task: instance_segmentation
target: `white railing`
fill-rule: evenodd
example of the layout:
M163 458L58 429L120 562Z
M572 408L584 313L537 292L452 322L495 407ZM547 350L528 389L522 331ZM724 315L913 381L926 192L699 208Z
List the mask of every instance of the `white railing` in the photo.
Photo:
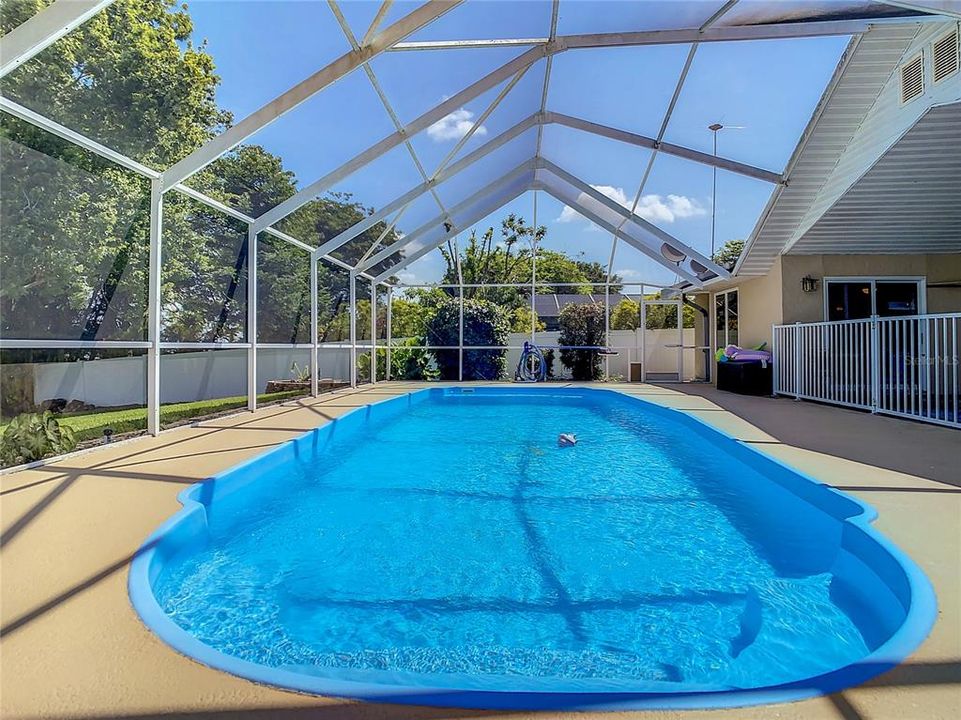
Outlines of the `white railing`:
M774 393L851 407L961 428L961 373L958 338L961 327L961 312L889 318L876 317L862 320L777 325L773 327L774 375Z

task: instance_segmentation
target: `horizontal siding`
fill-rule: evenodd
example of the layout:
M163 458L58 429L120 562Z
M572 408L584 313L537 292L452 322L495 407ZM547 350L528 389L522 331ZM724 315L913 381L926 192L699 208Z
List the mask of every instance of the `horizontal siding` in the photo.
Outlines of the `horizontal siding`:
M851 54L833 92L825 100L822 112L797 156L786 187L782 188L752 234L747 251L738 270L738 275L763 275L769 270L775 259L794 236L837 164L838 160L877 100L892 72L918 32L918 24L876 26L863 36Z
M954 104L932 108L793 246L791 254L897 252L927 253L961 252L961 101Z
M934 86L931 79L930 66L930 43L957 23L939 23L923 26L892 68L886 52L872 52L876 73L887 71L888 75L880 94L841 154L836 165L786 247L787 250L804 235L922 116L931 106L961 100L961 73ZM925 94L904 105L900 101L900 66L903 61L915 55L920 49L925 52Z

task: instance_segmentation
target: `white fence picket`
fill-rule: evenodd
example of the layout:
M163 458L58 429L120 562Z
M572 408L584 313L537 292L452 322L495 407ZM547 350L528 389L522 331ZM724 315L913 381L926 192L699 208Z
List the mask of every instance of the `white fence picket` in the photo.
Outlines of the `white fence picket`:
M961 312L901 317L778 325L773 327L773 347L775 352L774 393L861 409L961 428L961 366L959 362L958 332L961 327Z

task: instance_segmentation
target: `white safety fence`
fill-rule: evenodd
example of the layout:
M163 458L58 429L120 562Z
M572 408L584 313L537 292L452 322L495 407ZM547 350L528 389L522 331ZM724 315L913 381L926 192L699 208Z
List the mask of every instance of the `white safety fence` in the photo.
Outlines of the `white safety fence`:
M958 337L961 326L961 313L924 315L774 326L774 393L861 409L961 428L961 372Z

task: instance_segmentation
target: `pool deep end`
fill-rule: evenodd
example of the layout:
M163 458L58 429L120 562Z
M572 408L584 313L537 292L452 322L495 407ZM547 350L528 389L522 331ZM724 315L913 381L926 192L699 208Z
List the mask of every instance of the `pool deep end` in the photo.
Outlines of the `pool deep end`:
M869 525L877 515L869 506L805 476L685 414L607 390L507 387L467 389L435 387L363 407L184 491L178 496L184 507L149 538L132 562L129 583L132 603L146 624L173 648L205 664L252 680L304 692L387 702L499 709L552 709L713 708L796 700L856 685L897 665L925 639L936 617L936 600L928 580L915 564ZM298 664L269 665L228 654L198 639L171 619L155 594L165 572L204 552L213 543L211 527L229 527L236 513L255 509L268 524L279 487L266 480L311 471L329 458L328 446L353 447L373 429L391 427L432 406L479 410L528 401L541 407L555 403L558 409L598 406L616 412L620 422L630 423L635 415L685 433L689 443L702 449L704 464L743 468L744 478L762 475L766 481L737 489L737 506L723 509L740 531L750 535L748 544L776 570L771 583L829 575L830 602L853 622L866 648L864 655L812 675L784 678L772 683L715 683L686 680L665 657L662 674L639 678L593 676L589 667L575 677L510 673L420 672L408 669ZM749 654L765 623L785 622L752 590L745 595L738 628L726 624L731 662ZM717 486L706 486L698 507L718 510L702 501L726 503ZM560 429L579 433L580 446L556 452L578 452L591 441L573 427ZM511 553L506 545L491 549L492 554ZM377 446L372 445L371 471L375 470ZM224 629L234 629L233 620L224 615ZM500 428L508 442L512 428ZM444 480L456 489L457 477ZM726 478L723 482L738 483L739 477ZM342 630L365 632L362 626ZM560 586L555 594L572 592Z

